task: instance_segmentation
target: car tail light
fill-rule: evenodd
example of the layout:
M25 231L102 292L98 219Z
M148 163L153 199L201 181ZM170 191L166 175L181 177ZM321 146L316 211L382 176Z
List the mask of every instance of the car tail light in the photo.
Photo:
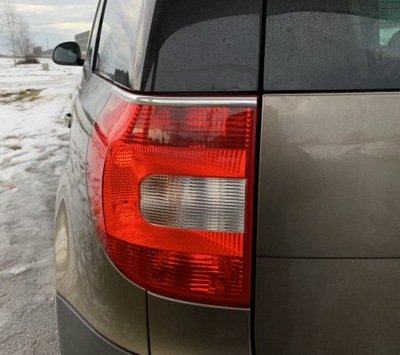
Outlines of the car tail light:
M188 301L227 306L248 307L250 300L252 216L256 114L256 97L199 99L149 98L130 96L119 92L111 95L92 131L88 157L88 185L93 216L100 239L111 260L124 275L135 283L155 293Z

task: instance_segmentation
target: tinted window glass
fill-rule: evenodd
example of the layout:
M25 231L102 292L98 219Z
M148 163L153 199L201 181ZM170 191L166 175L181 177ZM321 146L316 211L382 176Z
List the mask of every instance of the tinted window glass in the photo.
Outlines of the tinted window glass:
M97 37L97 32L99 25L101 13L101 3L99 3L97 8L96 13L89 38L89 43L87 51L85 60L84 65L85 68L92 68L94 56L93 55Z
M261 0L147 0L110 0L107 4L102 27L97 67L97 73L134 90L160 92L177 92L252 91L257 89L258 78L259 32Z
M121 1L116 0L108 2L102 24L96 67L98 72L113 79L115 71L115 63L117 55L120 34L122 26L121 26L123 15L123 9L121 5Z
M111 0L107 2L102 25L100 40L97 61L97 73L127 87L134 88L139 88L141 81L141 74L143 66L143 58L147 44L150 23L143 19L150 18L154 11L154 0Z
M400 89L400 0L340 0L335 2L326 0L268 0L267 6L266 50L265 63L265 81L264 85L266 90L291 90L295 91L322 90Z
M153 91L249 91L257 89L258 73L258 44L259 16L255 14L240 15L227 16L200 21L183 27L171 34L161 47L156 57L150 58L153 62L153 80L149 82L146 88ZM169 20L173 19L172 15Z

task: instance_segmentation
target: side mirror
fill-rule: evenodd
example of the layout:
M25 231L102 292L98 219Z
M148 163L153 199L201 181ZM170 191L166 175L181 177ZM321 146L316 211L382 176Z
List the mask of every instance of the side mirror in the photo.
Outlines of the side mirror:
M81 57L81 51L79 45L75 42L65 42L60 44L54 49L52 58L55 63L60 65L79 66L83 65L84 61Z

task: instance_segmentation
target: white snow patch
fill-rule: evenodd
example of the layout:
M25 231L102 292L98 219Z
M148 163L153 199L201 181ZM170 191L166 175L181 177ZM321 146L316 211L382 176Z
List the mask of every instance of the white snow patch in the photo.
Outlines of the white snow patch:
M67 159L68 153L69 129L64 125L63 116L69 109L69 96L82 68L57 66L48 59L40 61L49 64L49 71L42 70L42 65L25 65L14 68L10 59L0 59L0 251L0 329L0 351L12 346L20 329L27 327L35 334L38 341L54 348L53 353L57 353L56 323L54 317L53 234L54 204L58 178ZM3 98L17 97L19 93L28 89L41 91L36 98L19 100L5 103ZM21 340L17 342L22 354L32 351L30 340ZM48 329L35 327L38 323L47 325ZM38 319L38 314L47 319Z

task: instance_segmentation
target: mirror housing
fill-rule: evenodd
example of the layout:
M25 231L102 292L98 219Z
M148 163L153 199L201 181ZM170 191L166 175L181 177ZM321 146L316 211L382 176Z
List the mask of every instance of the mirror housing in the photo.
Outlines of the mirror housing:
M60 65L77 66L82 66L84 62L81 55L81 51L79 45L75 42L65 42L60 44L54 49L52 58L55 63Z

